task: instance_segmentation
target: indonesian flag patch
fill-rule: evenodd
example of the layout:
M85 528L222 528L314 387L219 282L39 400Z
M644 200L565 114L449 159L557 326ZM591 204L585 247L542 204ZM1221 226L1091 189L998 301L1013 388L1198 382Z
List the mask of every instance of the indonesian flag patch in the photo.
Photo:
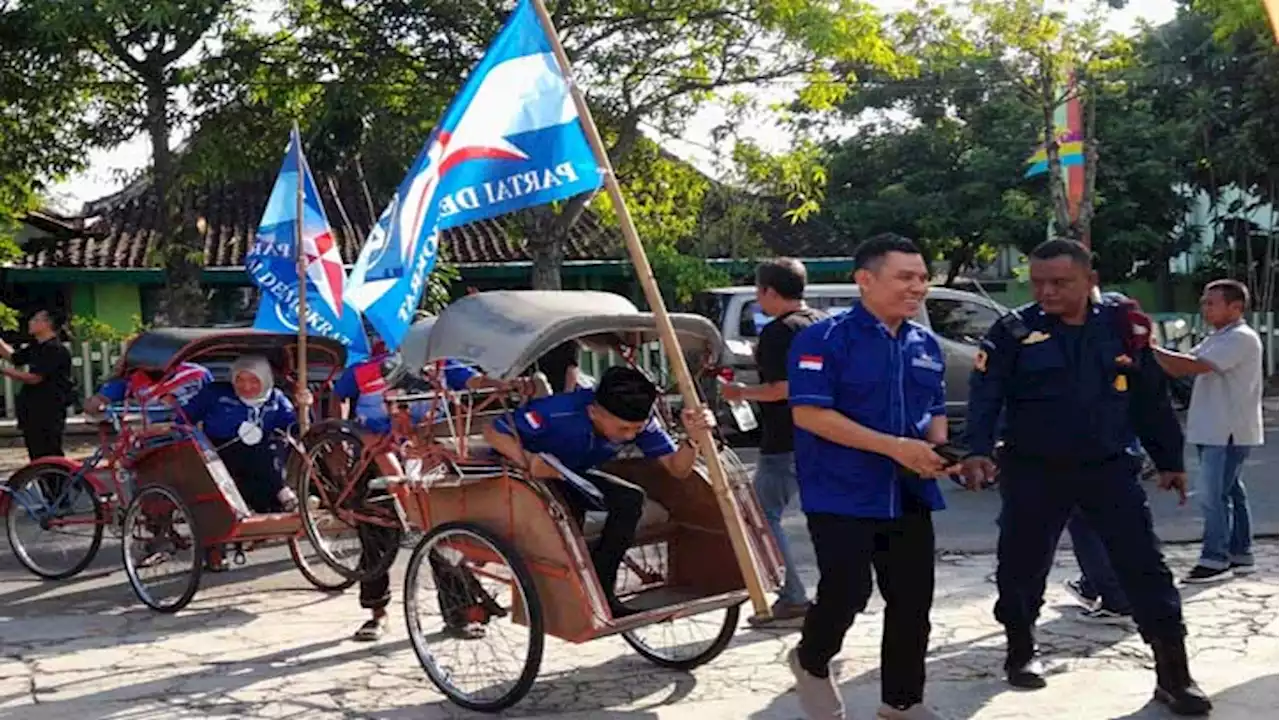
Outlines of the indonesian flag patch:
M822 356L818 355L800 355L798 363L798 368L802 370L821 371L824 366L824 361Z
M540 430L543 426L543 420L540 414L533 410L529 410L524 413L525 420L529 426L535 430Z

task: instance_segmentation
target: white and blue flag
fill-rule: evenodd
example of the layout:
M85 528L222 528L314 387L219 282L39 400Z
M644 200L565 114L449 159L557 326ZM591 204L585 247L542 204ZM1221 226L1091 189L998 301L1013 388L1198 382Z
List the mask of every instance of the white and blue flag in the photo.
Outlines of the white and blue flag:
M391 351L399 346L413 318L438 253L440 234L443 230L596 190L603 181L573 103L568 82L558 66L551 45L529 0L521 0L421 151L371 233L353 269L346 295L351 305L365 314Z
M348 361L354 362L369 356L368 342L358 311L351 306L345 292L346 273L313 178L302 153L300 139L296 132L291 133L290 143L252 246L246 256L246 270L261 291L254 327L263 330L294 333L298 331L297 208L298 168L302 169L303 197L301 225L302 249L306 261L307 332L339 340L347 347Z

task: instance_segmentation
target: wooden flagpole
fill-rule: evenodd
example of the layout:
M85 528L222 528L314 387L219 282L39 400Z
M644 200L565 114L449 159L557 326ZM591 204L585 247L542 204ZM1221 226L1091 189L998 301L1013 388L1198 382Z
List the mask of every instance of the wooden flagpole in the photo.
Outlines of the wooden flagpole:
M300 402L305 396L304 392L308 389L307 376L307 302L306 293L307 282L306 267L306 255L303 246L303 234L305 166L298 123L295 119L293 126L293 138L297 145L296 176L295 251L298 281L298 348L296 389L295 396L299 401L297 417L300 431L304 434L308 428L310 405Z
M678 383L686 408L704 409L698 394L654 275L626 205L601 137L582 94L573 79L570 63L543 0L531 0L551 45L561 71L569 84L573 100L599 167L604 171L604 184L615 208L629 254L649 305L656 319L661 341ZM714 439L709 428L697 432L699 446L703 449L710 477L738 564L756 613L765 617L771 616L770 607L745 534L741 518L732 500L725 470L718 453L714 451Z

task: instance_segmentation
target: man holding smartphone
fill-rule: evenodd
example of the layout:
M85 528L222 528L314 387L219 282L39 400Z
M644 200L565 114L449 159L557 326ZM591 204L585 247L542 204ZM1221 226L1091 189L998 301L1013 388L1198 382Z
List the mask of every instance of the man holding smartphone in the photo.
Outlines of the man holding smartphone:
M914 322L926 294L930 272L916 244L895 234L869 238L854 253L854 278L861 290L861 300L846 314L818 322L798 334L791 347L788 366L789 395L796 429L795 446L800 493L820 573L816 600L806 616L800 643L788 656L802 708L811 720L846 717L830 664L855 618L865 607L872 588L872 568L886 604L881 659L882 706L876 716L881 720L934 720L938 716L922 703L934 581L934 536L931 513L945 506L935 479L954 469L934 448L946 442L944 358L938 341L928 329Z

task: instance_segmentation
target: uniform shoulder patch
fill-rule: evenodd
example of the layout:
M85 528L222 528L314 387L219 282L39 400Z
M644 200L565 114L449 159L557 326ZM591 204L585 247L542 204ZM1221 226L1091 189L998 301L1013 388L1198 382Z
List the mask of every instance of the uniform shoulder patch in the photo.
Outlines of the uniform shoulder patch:
M534 430L541 430L545 428L545 419L537 410L529 409L523 412L525 422Z

